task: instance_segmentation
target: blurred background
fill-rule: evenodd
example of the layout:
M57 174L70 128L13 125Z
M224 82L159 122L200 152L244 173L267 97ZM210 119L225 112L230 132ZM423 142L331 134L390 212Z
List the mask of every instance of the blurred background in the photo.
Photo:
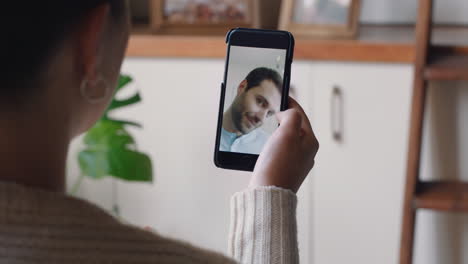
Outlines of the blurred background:
M405 182L415 55L414 27L419 1L389 0L362 0L359 6L358 31L353 37L317 38L314 34L316 27L311 27L311 36L296 36L296 52L291 81L295 97L307 112L321 145L314 168L299 192L298 229L301 263L370 263L398 263L401 229L403 195ZM218 169L213 164L213 154L225 52L225 28L235 24L261 27L264 14L277 13L274 24L278 25L285 7L295 1L277 1L277 12L265 8L265 1L256 1L257 10L246 11L245 20L206 20L183 24L165 20L168 16L161 7L162 1L131 0L135 25L122 71L135 79L121 96L140 91L143 102L120 110L113 115L143 123L143 129L129 128L137 143L138 149L151 157L154 171L152 183L127 182L109 177L101 180L85 179L77 194L111 212L117 206L121 220L141 227L150 226L159 233L221 252L226 252L229 226L229 201L232 194L246 188L250 173ZM421 171L422 179L455 179L468 180L468 166L465 161L468 154L468 86L466 81L437 81L430 85L425 116ZM420 210L417 217L414 264L450 263L455 264L468 263L468 216L461 214ZM439 1L435 4L433 42L468 50L468 4L465 0ZM76 155L83 147L82 138L77 138L71 146L68 165L68 188L72 187L80 173ZM153 15L160 18L156 24L150 19ZM339 99L334 92L338 89Z

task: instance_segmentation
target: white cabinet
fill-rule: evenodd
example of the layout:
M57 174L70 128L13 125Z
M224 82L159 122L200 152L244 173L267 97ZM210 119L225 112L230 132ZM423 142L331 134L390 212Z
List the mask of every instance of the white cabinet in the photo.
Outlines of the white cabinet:
M401 204L403 195L412 77L412 67L403 65L326 63L326 62L311 63L310 74L309 110L314 128L321 145L313 172L312 211L312 247L313 263L320 264L365 263L397 263L399 246L401 213ZM341 90L343 115L342 142L336 141L332 135L332 92L334 86Z
M300 263L311 263L313 259L311 248L312 228L311 224L313 207L311 198L313 177L312 172L307 178L301 187L298 193L298 206L297 211L298 233L298 238L300 259ZM309 116L311 116L309 110L311 101L309 96L311 84L310 74L311 66L310 62L300 61L293 64L291 75L291 87L290 96L296 99L302 106Z

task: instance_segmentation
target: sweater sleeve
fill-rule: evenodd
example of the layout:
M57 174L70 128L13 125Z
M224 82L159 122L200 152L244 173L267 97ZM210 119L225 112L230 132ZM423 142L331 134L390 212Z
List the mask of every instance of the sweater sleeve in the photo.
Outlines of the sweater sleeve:
M299 263L297 235L296 213L297 199L296 195L291 191L276 187L259 187L261 188L249 189L235 194L231 199L231 222L228 252L231 257L243 264L294 264Z

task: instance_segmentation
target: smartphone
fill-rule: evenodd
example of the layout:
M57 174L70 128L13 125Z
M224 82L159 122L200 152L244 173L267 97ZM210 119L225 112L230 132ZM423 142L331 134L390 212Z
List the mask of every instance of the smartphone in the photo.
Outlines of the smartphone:
M232 30L226 35L227 51L224 78L221 87L221 92L214 158L215 165L221 168L248 171L253 171L259 155L268 139L279 125L275 117L275 113L287 109L289 92L291 65L293 60L294 46L294 38L290 32L284 31L237 28Z

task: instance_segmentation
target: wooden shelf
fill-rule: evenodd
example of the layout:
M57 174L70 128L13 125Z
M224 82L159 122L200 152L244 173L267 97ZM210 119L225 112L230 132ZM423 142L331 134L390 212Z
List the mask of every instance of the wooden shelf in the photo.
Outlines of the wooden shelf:
M415 198L414 205L416 208L440 210L445 211L455 211L468 212L468 183L456 182L449 182L439 181L437 182L425 182L420 184Z
M432 51L431 50L431 54L435 54L430 57L429 60L428 65L424 73L425 79L430 80L468 80L468 52L461 49L457 50L439 48Z
M359 38L354 40L332 40L296 39L295 60L323 60L346 61L379 62L402 63L413 63L415 51L414 46L414 28L410 26L361 26ZM144 29L136 28L130 40L127 56L134 57L159 57L192 58L224 58L226 53L225 36L185 36L163 35L152 35ZM435 30L434 35L434 42L441 45L454 44L464 53L468 55L468 27L442 27Z

